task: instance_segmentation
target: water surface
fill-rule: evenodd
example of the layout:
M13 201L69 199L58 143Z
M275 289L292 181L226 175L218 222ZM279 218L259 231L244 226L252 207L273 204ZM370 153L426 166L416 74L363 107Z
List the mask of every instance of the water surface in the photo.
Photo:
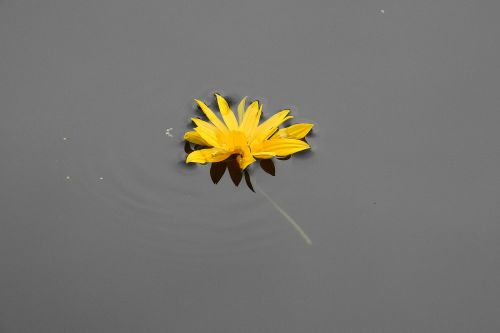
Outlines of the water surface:
M500 152L498 81L498 6L497 2L429 1L338 1L310 3L295 1L8 1L0 1L0 151L2 155L0 182L0 331L5 332L497 332L500 328L499 242ZM194 97L208 100L215 90L238 101L243 95L262 100L267 115L290 106L296 122L314 122L311 153L276 162L275 178L256 168L251 177L279 206L305 229L313 242L309 247L265 196L232 184L227 174L217 186L211 183L208 166L185 167L182 135L190 126Z

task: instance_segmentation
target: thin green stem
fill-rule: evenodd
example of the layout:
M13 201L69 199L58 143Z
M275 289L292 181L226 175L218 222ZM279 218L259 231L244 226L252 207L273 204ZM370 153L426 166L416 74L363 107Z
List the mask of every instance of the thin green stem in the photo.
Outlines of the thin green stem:
M258 191L275 207L277 211L281 213L294 228L308 245L311 245L312 243L311 239L309 237L296 221L283 210L267 193L262 190L258 184L254 185Z

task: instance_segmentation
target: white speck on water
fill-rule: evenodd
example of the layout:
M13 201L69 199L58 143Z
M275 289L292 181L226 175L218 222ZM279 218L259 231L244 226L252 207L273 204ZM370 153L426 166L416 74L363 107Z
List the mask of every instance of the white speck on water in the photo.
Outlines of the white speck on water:
M382 9L381 8L380 13L384 14L386 12L384 11L386 10Z
M67 137L63 137L62 139L63 141L67 141L69 139Z
M66 180L70 180L70 176L66 176L65 178Z
M104 178L103 177L99 177L99 180L103 180Z
M173 130L173 128L168 128L167 130L166 128L165 134L170 137L173 137L173 135L169 132Z

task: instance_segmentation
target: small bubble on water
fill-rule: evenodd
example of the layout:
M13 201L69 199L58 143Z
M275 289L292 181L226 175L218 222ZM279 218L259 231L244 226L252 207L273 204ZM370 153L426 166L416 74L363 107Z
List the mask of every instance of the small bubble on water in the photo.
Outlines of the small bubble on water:
M103 180L104 178L103 177L99 177L99 180Z
M71 179L70 176L66 176L65 178L66 180L70 180Z
M63 141L67 141L68 139L68 137L63 137L62 139Z
M381 8L380 13L384 14L386 12L384 11L386 10L382 9Z

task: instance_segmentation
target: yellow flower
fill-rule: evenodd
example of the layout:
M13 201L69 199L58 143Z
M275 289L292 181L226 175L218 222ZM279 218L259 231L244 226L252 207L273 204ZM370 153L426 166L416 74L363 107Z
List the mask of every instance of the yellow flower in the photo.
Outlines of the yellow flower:
M309 148L308 144L302 140L314 125L305 123L292 125L286 128L279 129L280 125L285 121L294 117L287 115L291 110L284 110L275 114L259 125L262 108L257 101L252 102L245 111L246 97L242 99L237 108L237 118L226 101L222 96L216 94L217 101L222 120L202 101L195 99L195 100L210 122L195 118L191 118L196 126L193 131L186 132L184 136L185 140L201 146L208 147L191 152L186 159L186 163L197 163L218 162L223 161L235 154L240 170L243 170L257 159L269 159L275 157L284 157Z

